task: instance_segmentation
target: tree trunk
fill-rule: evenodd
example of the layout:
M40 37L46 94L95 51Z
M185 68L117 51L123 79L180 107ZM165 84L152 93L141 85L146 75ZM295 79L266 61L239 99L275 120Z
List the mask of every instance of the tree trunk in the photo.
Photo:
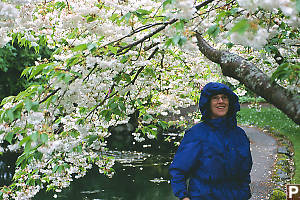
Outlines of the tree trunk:
M201 52L210 60L220 65L224 75L231 77L241 82L247 87L258 95L262 97L279 109L284 113L297 124L300 125L300 98L299 94L293 94L288 90L274 82L265 74L252 63L241 57L235 54L225 51L217 50L210 46L202 37L200 33L196 33L197 40L197 44Z

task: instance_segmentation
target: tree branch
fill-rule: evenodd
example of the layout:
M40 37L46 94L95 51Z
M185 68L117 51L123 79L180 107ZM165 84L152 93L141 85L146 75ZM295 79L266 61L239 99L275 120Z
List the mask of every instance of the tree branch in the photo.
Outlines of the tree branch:
M43 103L44 102L49 98L58 92L61 88L60 87L58 88L52 92L39 102L39 104Z
M195 7L197 10L198 10L203 7L214 1L215 0L209 0L205 1Z
M158 28L154 31L145 36L139 40L137 40L137 41L123 47L118 50L118 53L120 53L124 50L130 48L131 48L141 43L150 38L157 33L158 33L166 28L167 26L172 24L176 22L177 20L178 19L174 19L170 21L165 23L160 27Z
M216 63L220 63L221 61L221 51L215 49L210 46L203 38L199 32L196 32L196 35L198 47L201 52L208 58L212 61Z

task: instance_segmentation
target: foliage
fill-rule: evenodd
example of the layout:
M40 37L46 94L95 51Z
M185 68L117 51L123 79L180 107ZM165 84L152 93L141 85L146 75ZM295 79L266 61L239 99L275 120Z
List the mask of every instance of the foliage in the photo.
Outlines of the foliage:
M0 101L5 97L17 94L23 90L31 84L34 84L33 81L30 82L25 79L22 79L21 76L22 71L28 66L31 66L35 64L34 62L39 59L39 60L48 59L50 56L51 52L48 48L44 47L40 48L40 52L37 52L32 48L21 47L17 42L8 42L4 47L0 49Z
M239 98L239 100L240 103L259 103L266 102L265 99L264 99L260 97L255 97L246 95Z
M279 189L275 189L271 195L270 200L285 200L286 198L286 193L283 191Z
M22 76L30 80L43 80L30 86L15 96L11 96L2 100L0 112L1 143L10 143L0 151L17 151L21 153L17 161L17 166L13 184L2 188L3 199L31 198L42 188L59 192L75 178L83 176L93 163L99 166L100 173L112 175L113 159L106 156L106 139L110 135L109 128L121 124L127 124L134 112L138 113L137 128L133 133L136 141L143 141L145 137L155 138L158 129L157 125L164 127L166 123L158 117L173 113L180 114L180 108L196 104L201 88L209 81L227 81L237 86L238 82L222 76L217 65L212 64L199 54L194 38L195 31L201 32L203 36L221 48L229 48L241 55L247 56L265 72L271 74L275 71L273 78L284 86L291 86L298 89L297 68L298 63L296 46L299 40L299 11L295 1L261 1L257 2L241 0L235 1L221 1L167 0L163 1L151 0L137 1L133 0L123 1L105 0L25 1L0 1L1 10L0 45L11 39L22 45L40 51L39 47L45 45L54 50L53 55L47 60L40 60L22 72ZM243 89L238 87L239 93L243 93Z

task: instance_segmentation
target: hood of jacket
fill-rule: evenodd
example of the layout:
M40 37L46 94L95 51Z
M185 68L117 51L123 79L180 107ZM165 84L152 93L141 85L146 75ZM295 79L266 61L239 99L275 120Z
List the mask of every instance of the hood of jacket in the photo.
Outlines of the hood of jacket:
M238 97L228 86L221 83L213 82L209 82L211 83L206 84L201 93L199 104L199 106L202 116L201 120L206 121L211 120L210 117L210 100L212 96L220 94L224 94L228 96L229 98L229 108L228 113L225 118L228 120L229 118L236 126L236 114L240 109L240 105L238 99Z

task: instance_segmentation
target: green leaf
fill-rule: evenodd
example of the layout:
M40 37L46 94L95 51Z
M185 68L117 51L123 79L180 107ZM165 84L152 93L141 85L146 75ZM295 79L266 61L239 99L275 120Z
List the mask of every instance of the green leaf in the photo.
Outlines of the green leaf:
M25 143L31 139L31 137L29 136L24 137L21 141L20 140L19 146L21 146Z
M12 132L10 132L6 134L5 139L7 141L11 144L12 144L12 140L14 136L14 133Z
M184 22L185 24L184 20L181 20L175 23L176 29L178 31L182 31L184 28Z
M119 23L125 20L126 22L127 23L128 23L130 18L132 14L133 13L129 12L128 13L124 15L118 19L118 23Z
M180 35L176 35L176 36L172 38L173 44L176 45L179 43L181 35L180 37Z
M79 63L79 61L81 57L81 56L82 55L79 54L75 55L72 57L66 60L67 66L68 67L72 66Z
M81 134L77 131L73 130L71 131L69 131L68 134L73 137L76 138Z
M58 170L59 166L58 164L54 166L52 172L53 170L53 174L54 173Z
M123 102L119 102L119 106L122 111L126 111L126 108Z
M108 45L108 49L114 54L116 55L117 53L117 48L110 45Z
M19 166L20 166L21 162L22 164L23 162L26 158L27 156L25 154L21 154L23 155L19 156L16 162L16 165Z
M29 140L28 140L25 145L24 152L26 154L28 154L31 150L31 142L33 141Z
M58 48L54 51L52 55L56 55L60 54L63 50L63 47L60 47Z
M79 153L82 153L82 144L80 144L74 148L73 147L73 151L75 151Z
M187 40L187 38L183 36L179 35L178 35L174 37L173 40L174 44L177 45L182 46Z
M37 90L39 94L43 94L41 93L44 92L45 88L41 85L37 87Z
M88 15L90 16L87 16L86 20L87 18L87 23L89 23L95 21L97 18L94 16Z
M35 151L34 155L33 155L35 159L40 160L42 159L43 155L41 152L37 151Z
M109 16L109 19L113 22L117 21L119 17L119 14L115 13L113 13L110 18Z
M97 44L91 43L90 42L87 46L87 49L91 52L95 51L97 48ZM104 38L104 37L103 36L103 38Z
M21 114L23 106L23 103L20 103L14 107L13 110L14 119L18 119L21 118Z
M0 122L1 124L4 120L5 122L6 114L5 116L5 111L4 110L0 110Z
M46 133L42 133L44 134L41 134L40 138L42 143L47 143L48 139L48 135Z
M138 104L141 106L143 105L140 99L137 99Z
M28 98L27 98L24 100L25 108L28 112L31 110L32 106L32 101Z
M111 116L112 114L111 110L103 110L100 114L104 117L107 122L111 120Z
M84 125L85 121L85 119L83 118L79 118L76 122L76 124L80 125Z
M37 142L39 138L39 134L36 130L33 134L32 132L31 139L32 141Z
M133 13L128 12L127 14L123 16L126 22L128 23L130 18L132 14Z
M125 73L123 75L125 79L126 82L130 83L131 82L131 78L129 74Z
M7 103L12 102L15 100L15 96L7 96L9 97L5 97L2 101L0 106L1 106Z
M300 12L300 0L296 0L296 8L298 12L299 14Z
M88 145L91 145L94 141L98 139L100 137L97 135L90 135L88 138Z
M151 11L146 10L142 9L139 9L135 11L141 15L147 15L151 14Z
M13 111L14 110L10 109L6 111L9 121L13 121L15 119L14 116Z
M66 7L66 3L62 1L60 2L61 1L55 3L55 7L59 10L61 10L65 8Z
M170 45L174 44L173 43L172 38L170 38L166 40L165 45L167 49Z
M55 102L57 99L57 95L52 95L54 96L49 97L46 101L45 103L47 107L47 110L49 108L50 104Z
M28 79L30 80L31 79L40 74L43 70L48 64L43 64L36 66L32 67L31 73Z
M242 34L247 31L250 26L250 25L247 19L243 19L241 20L234 25L233 27L230 31L230 33L236 32L240 34Z
M219 25L216 24L214 25L208 28L210 29L207 30L207 34L212 37L215 38L220 32L220 30Z
M32 67L28 67L24 69L21 74L21 77L25 76L29 76L32 70Z
M62 173L64 171L64 167L65 166L61 165L59 166L57 171L60 173Z
M163 3L163 7L165 10L165 8L168 4L172 4L175 0L165 0Z
M129 60L129 56L127 55L124 56L123 55L120 61L123 65L124 64Z
M112 110L118 107L118 104L117 103L113 103L108 106L112 109Z
M39 102L32 102L31 107L32 110L36 112L37 110L38 112L39 106Z
M73 52L79 51L83 51L87 49L88 48L88 44L82 44L78 45L73 48L72 49Z
M167 129L168 127L168 123L164 121L159 121L158 124L159 125L164 129Z
M72 75L68 73L64 73L63 77L62 75L62 79L67 85L69 83L72 77Z

